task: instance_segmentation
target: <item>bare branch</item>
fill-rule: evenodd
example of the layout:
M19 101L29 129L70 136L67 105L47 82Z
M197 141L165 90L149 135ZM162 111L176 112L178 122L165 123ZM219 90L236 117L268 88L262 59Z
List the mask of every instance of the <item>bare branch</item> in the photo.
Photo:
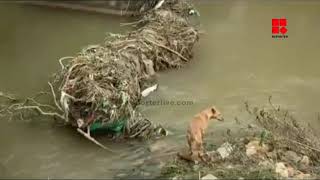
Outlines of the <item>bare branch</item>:
M114 153L116 152L111 149L103 145L96 140L92 137L83 131L82 129L78 128L77 127L77 131L89 140L102 148L109 151L113 153Z
M151 43L158 46L163 48L175 54L181 58L183 60L187 62L190 61L178 52L167 47L161 44L159 44L147 38L144 39Z
M60 111L64 112L61 107L58 103L56 99L56 96L52 85L49 81L48 84L50 87L53 97L54 102L56 106Z
M0 91L0 97L6 98L12 101L16 101L17 99L11 96Z
M66 118L62 117L64 116L57 113L49 112L45 112L38 106L20 106L22 107L17 107L16 110L31 109L35 110L41 114L41 115L48 116L57 117L63 120Z
M40 107L46 107L52 109L57 109L53 106L49 105L40 103L35 100L36 99L31 98L27 98L25 102L26 103L22 103L25 104L29 101L33 102L34 104Z
M60 57L59 62L60 64L62 69L65 69L65 67L63 63L63 61L68 59L72 59L75 57L69 56L61 58Z

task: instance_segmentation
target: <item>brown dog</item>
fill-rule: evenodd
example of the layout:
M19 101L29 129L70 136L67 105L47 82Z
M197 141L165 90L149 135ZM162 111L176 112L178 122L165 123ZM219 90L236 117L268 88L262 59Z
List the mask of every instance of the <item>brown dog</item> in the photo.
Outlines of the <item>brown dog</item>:
M211 107L204 110L198 114L194 116L193 120L191 121L187 130L187 139L189 147L189 151L188 155L179 154L179 156L185 159L193 161L199 161L204 153L203 142L203 138L206 130L208 126L209 120L214 119L216 119L220 121L224 121L221 114L215 107Z

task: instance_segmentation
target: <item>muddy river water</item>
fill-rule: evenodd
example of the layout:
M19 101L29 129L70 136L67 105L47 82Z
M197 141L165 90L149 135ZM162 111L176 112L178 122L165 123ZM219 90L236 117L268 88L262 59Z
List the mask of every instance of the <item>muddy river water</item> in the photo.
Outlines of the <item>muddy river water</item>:
M185 129L191 117L205 107L214 104L224 113L225 122L212 124L209 131L217 134L216 138L221 138L226 128L237 126L234 121L235 116L244 121L247 117L243 104L245 100L258 105L266 105L269 95L273 96L274 102L289 109L299 120L310 123L316 128L320 128L320 122L317 118L320 104L320 62L319 58L320 30L320 1L276 1L205 1L196 5L201 14L200 20L205 31L195 49L194 60L183 69L159 73L159 89L146 100L181 101L192 101L192 104L184 105L141 106L142 111L151 119L168 127L173 134L161 141L169 148L173 146L183 146ZM106 32L121 33L129 29L118 25L122 22L129 22L124 18L70 11L0 3L0 90L26 96L48 87L46 83L51 74L60 69L57 58L74 54L87 45L102 42ZM93 145L70 128L54 126L51 120L45 118L40 121L25 121L0 119L0 177L28 178L103 178L133 174L137 176L151 176L160 172L161 158L149 162L150 154L146 150L150 142L116 143L101 139L106 145L116 150L118 154L112 154ZM272 39L271 34L271 18L285 17L288 21L288 39Z

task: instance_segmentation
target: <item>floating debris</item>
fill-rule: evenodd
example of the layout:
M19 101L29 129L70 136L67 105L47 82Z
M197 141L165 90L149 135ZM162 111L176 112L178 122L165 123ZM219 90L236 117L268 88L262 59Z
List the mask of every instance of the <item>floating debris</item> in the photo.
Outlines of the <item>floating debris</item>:
M161 136L169 134L161 125L153 123L142 115L137 108L142 98L148 95L157 88L155 73L162 70L173 68L180 68L192 59L192 50L194 45L198 40L198 30L188 20L190 16L198 16L187 12L194 8L186 1L176 0L166 0L155 3L155 8L143 12L140 20L132 24L136 29L125 34L109 34L105 39L104 43L89 46L73 57L69 56L59 60L62 70L56 74L53 82L49 84L55 106L53 109L48 106L37 103L36 97L25 102L20 102L3 108L9 115L24 118L24 114L33 112L63 120L65 124L73 125L80 132L95 143L91 138L91 134L104 132L116 137L135 138L148 138ZM13 98L0 92L0 96L13 100Z

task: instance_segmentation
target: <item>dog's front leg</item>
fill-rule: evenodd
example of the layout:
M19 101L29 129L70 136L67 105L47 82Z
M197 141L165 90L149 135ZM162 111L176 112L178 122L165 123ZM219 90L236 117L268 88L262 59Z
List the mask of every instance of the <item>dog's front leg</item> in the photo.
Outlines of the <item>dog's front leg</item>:
M187 141L190 155L192 152L192 141L191 136L189 130L187 133Z
M202 153L204 152L203 141L204 143L204 138L205 130L203 129L201 129L201 135L200 140L201 138L200 147L199 148Z

